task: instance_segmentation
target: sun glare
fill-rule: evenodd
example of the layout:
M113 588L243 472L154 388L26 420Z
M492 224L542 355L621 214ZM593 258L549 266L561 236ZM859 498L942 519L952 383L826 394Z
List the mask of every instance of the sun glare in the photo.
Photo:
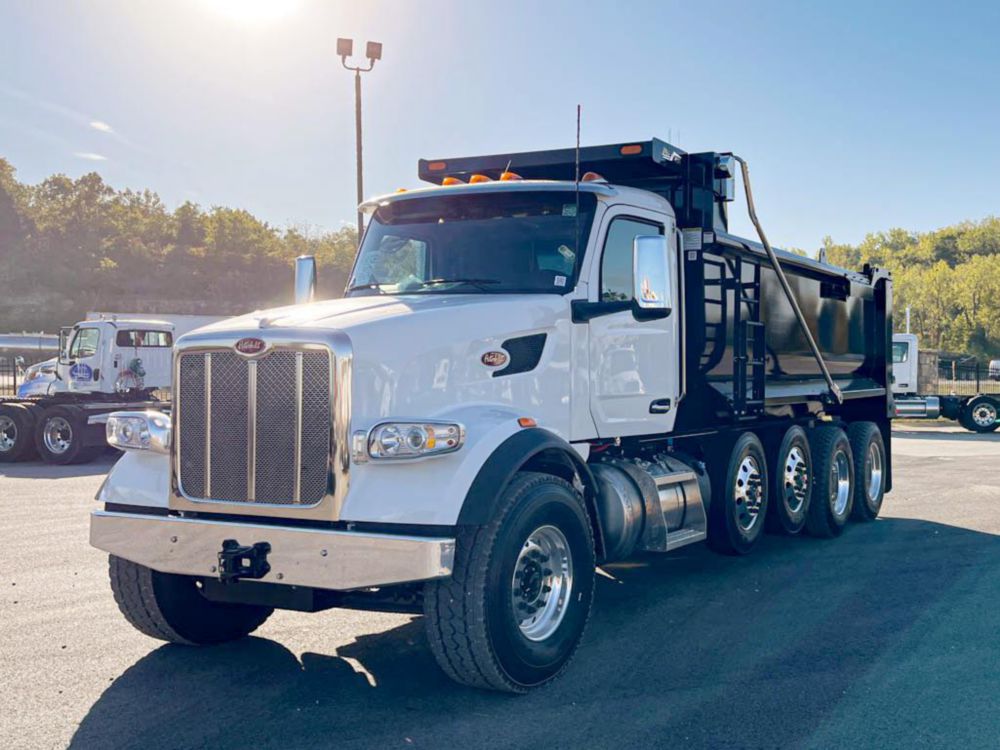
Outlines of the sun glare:
M207 6L219 14L240 22L256 24L269 22L278 20L294 12L301 3L301 0L204 0Z

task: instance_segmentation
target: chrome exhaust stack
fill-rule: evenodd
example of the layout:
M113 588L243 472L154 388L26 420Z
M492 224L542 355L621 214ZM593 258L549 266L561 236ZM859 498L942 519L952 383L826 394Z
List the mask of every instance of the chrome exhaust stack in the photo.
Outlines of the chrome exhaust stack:
M306 304L314 301L317 275L315 257L311 255L297 256L295 263L294 292L295 304Z

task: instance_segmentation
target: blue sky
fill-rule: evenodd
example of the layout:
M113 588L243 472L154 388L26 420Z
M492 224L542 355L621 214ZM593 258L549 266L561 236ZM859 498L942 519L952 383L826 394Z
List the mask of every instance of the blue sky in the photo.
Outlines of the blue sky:
M668 136L684 150L733 150L750 160L760 218L775 244L815 249L824 235L857 243L867 232L896 226L924 230L1000 212L1000 3L840 2L420 2L273 0L52 1L2 0L0 8L0 151L30 183L58 171L74 176L96 169L115 187L154 188L172 208L184 200L245 208L275 224L332 228L353 220L355 207L353 81L333 52L337 35L384 42L384 59L364 78L366 195L417 185L417 158L571 146L576 103L582 104L584 145ZM735 229L751 233L740 205Z

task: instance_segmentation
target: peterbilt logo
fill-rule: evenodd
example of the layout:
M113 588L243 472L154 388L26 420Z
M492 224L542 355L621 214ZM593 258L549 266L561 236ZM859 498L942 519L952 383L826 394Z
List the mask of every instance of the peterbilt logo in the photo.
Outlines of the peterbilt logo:
M482 364L488 367L500 367L506 364L508 360L508 356L505 352L499 351L488 351L482 355L481 360Z
M253 355L258 354L265 349L266 343L261 339L252 337L249 337L238 340L234 347L238 353L246 355Z

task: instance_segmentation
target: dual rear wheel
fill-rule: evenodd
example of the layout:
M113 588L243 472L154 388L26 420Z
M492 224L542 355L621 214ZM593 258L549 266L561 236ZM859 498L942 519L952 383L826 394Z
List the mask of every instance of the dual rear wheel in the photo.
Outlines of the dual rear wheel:
M709 544L717 551L727 554L746 555L756 545L766 525L768 530L791 535L806 529L810 535L826 538L840 536L849 518L864 521L876 519L881 507L888 467L883 439L876 425L870 421L849 424L846 431L837 425L823 424L807 431L794 425L785 432L779 444L769 452L753 432L742 433L732 446L727 464L717 461L712 474L712 498L709 509Z

